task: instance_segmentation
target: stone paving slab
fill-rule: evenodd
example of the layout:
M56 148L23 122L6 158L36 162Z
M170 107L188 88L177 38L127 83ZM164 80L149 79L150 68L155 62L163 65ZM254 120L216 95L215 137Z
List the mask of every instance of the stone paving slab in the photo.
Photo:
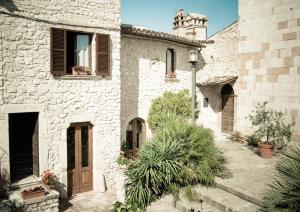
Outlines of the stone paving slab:
M89 192L81 193L70 198L71 199L67 202L62 200L60 203L60 211L73 212L112 212L113 210L113 204L116 200L116 194L115 190L111 189L104 193L90 191L92 192Z
M217 145L223 150L229 162L228 167L233 172L233 177L229 179L225 179L217 178L216 181L217 183L241 193L259 200L261 201L268 190L269 186L272 182L274 178L275 172L275 166L278 160L276 156L270 159L263 159L252 150L248 146L244 144L234 143L223 138L217 138L216 141Z

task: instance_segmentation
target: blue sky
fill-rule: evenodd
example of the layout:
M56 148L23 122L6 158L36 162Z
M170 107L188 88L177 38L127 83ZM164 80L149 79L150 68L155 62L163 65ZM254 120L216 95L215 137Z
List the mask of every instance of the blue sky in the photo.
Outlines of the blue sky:
M185 10L186 13L200 13L206 15L208 19L208 36L209 36L222 29L229 25L238 19L238 0L121 0L121 16L123 24L127 24L140 25L153 30L165 32L172 32L172 26L173 18L177 10L181 8Z

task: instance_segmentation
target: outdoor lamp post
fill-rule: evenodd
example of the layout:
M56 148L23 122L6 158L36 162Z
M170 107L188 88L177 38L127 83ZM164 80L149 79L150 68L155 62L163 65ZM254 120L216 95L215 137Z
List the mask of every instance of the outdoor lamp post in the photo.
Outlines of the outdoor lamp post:
M195 122L195 112L196 94L196 64L198 61L198 51L197 49L193 49L189 51L189 61L192 65L192 87L191 91L192 99L192 121Z

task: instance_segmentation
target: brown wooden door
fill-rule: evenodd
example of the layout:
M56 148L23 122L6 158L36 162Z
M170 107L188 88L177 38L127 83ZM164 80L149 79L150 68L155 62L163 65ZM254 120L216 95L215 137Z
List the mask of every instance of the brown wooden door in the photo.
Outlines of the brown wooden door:
M222 121L221 126L222 132L226 133L230 133L233 132L234 118L234 95L230 94L223 94L222 97Z
M67 160L68 172L68 194L71 195L87 191L92 190L92 129L91 125L87 124L74 124L69 127L67 131L67 154L68 162Z

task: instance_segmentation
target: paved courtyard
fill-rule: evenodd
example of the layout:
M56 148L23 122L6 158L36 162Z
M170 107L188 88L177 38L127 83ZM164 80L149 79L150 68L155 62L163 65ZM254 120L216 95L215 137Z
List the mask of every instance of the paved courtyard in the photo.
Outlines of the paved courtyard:
M269 183L271 183L274 175L274 167L277 160L276 156L271 159L264 159L259 156L252 150L244 144L233 143L227 140L223 137L218 137L216 143L223 150L229 162L228 167L233 172L233 177L229 179L223 179L217 178L218 188L212 189L197 188L197 192L211 200L205 200L202 206L198 203L190 203L184 198L180 201L177 208L173 207L172 197L169 195L154 203L148 208L148 212L171 212L183 211L192 208L202 208L202 211L225 211L223 210L218 210L224 205L216 204L216 202L220 202L235 209L241 209L239 211L256 211L259 207L258 205L251 203L251 201L257 202L261 202L264 195L267 191ZM61 211L77 211L106 212L113 211L113 204L116 200L116 191L111 189L105 193L88 192L76 195L71 198L69 202L62 202L61 207ZM251 200L250 202L242 199L241 196ZM216 206L209 205L213 202ZM229 192L223 191L224 188ZM237 196L233 194L239 194ZM223 189L219 188L224 187Z

